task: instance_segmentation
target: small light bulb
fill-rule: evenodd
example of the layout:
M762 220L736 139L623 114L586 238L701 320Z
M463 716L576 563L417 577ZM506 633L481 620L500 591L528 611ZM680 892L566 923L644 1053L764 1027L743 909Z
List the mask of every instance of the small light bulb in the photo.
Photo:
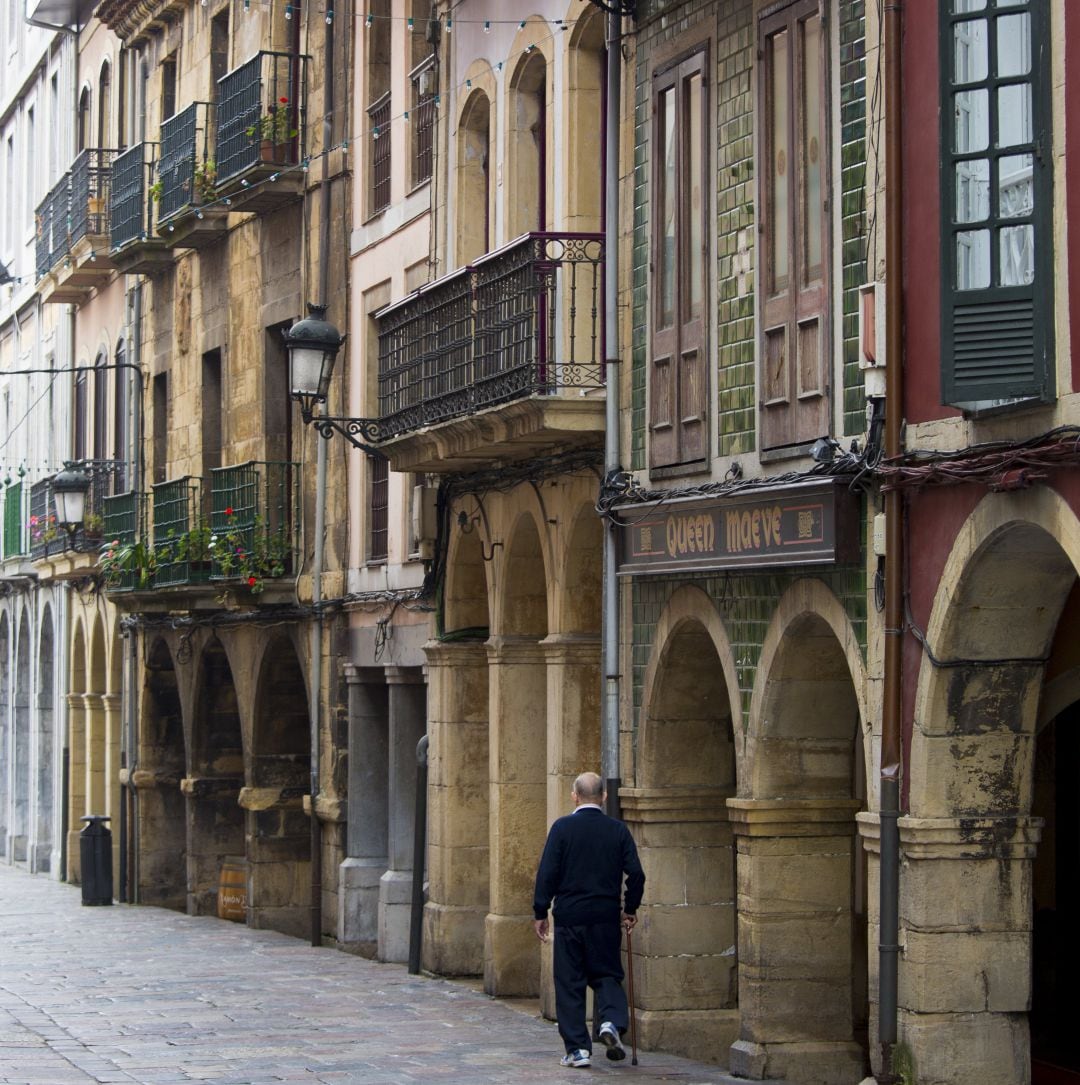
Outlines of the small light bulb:
M490 21L485 20L483 24L483 32L486 34L490 34L491 28Z
M291 20L293 11L292 10L292 6L290 3L286 3L285 8L285 20Z
M446 33L449 34L452 32L452 28L453 24L452 19L448 18L446 25Z

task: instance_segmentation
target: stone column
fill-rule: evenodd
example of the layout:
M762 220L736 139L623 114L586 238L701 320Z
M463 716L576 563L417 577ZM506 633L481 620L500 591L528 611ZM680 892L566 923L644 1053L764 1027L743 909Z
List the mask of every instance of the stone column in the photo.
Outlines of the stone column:
M902 858L900 907L899 1040L918 1070L919 1085L1029 1085L1030 1071L1028 1012L1031 1004L1032 921L1032 866L1043 822L1033 817L964 818L903 818L899 820Z
M479 975L483 970L485 922L489 904L489 836L488 663L486 648L478 642L432 643L425 645L428 678L429 754L428 793L428 851L429 889L423 933L423 968L444 975Z
M600 771L600 650L600 639L594 636L561 634L549 636L541 643L546 656L547 678L547 818L545 829L557 818L573 810L570 794L574 779L584 770ZM546 1018L555 1019L553 975L553 945L550 941L541 947L541 1009Z
M811 799L783 800L729 799L728 806L737 844L740 1038L730 1048L730 1069L737 1075L755 1079L777 1077L820 1085L848 1085L862 1077L864 1053L852 1034L852 854L857 800Z
M661 1048L689 1057L714 1060L737 1040L739 1034L737 928L734 844L726 801L731 792L711 787L622 788L621 795L623 817L634 836L646 875L645 893L634 940L639 1042L647 1048Z
M373 957L378 950L379 880L388 868L387 814L389 709L387 690L382 669L364 669L348 666L345 671L348 690L348 792L346 856L339 869L338 939L344 945L357 950L364 956Z
M81 882L81 867L79 837L82 826L80 819L87 811L87 760L86 715L84 697L82 693L71 693L66 696L68 716L69 750L69 805L66 879L72 882Z
M120 768L120 739L122 723L121 707L122 699L119 693L103 694L101 699L104 718L103 768L104 786L104 808L101 812L110 817L109 827L112 833L112 864L114 883L114 891L119 897L120 851L120 786L119 782Z
M426 728L426 688L422 672L414 668L386 667L386 676L389 689L389 802L387 828L389 868L381 875L379 888L378 957L382 961L404 962L408 960L413 864L417 764L416 747Z
M490 910L485 922L484 986L489 995L534 997L538 994L540 978L540 945L532 928L532 900L536 870L546 834L547 669L545 648L534 639L501 636L488 641L490 677L490 808L491 887Z
M106 695L99 693L85 693L83 697L86 741L86 781L85 790L88 814L107 814L105 790L105 733L106 723L104 702Z

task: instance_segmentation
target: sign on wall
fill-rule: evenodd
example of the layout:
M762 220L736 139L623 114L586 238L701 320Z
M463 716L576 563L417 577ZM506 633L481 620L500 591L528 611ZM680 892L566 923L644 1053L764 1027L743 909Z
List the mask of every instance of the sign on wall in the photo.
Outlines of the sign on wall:
M699 571L740 567L763 568L773 566L831 563L853 559L858 553L857 501L847 488L846 480L815 480L809 483L742 493L735 496L696 498L616 508L620 527L620 575Z

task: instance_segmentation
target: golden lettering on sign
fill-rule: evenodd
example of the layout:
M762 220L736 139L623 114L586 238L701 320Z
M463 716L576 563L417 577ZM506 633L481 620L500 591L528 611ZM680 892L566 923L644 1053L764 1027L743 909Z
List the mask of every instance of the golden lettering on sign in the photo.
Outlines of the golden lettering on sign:
M667 550L670 558L695 553L708 554L713 552L715 547L715 525L712 515L704 513L696 515L669 515L666 522L666 536Z
M782 508L779 504L771 507L729 511L725 514L726 548L729 553L738 553L745 550L759 550L781 545Z
M646 553L653 553L652 526L643 526L640 532L640 542L641 550Z
M799 511L797 523L798 537L801 539L808 539L813 537L814 533L814 517L812 509L811 510Z

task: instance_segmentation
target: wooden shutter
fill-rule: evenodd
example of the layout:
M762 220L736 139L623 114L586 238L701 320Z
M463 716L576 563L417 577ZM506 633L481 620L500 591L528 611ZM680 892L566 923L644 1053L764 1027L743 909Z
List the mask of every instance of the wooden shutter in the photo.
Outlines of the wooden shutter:
M651 364L649 379L650 467L667 467L706 459L708 442L708 392L704 322L706 310L707 186L708 143L706 53L699 51L656 74L653 85L653 146Z
M1045 0L1024 0L980 8L954 0L941 3L942 143L942 402L973 411L1014 401L1048 401L1053 398L1052 243L1052 170L1049 116L1050 34Z
M802 0L759 21L759 89L761 145L759 202L762 238L760 379L763 449L805 444L830 432L829 356L830 248L828 201L830 182L828 135L827 31L818 0Z

